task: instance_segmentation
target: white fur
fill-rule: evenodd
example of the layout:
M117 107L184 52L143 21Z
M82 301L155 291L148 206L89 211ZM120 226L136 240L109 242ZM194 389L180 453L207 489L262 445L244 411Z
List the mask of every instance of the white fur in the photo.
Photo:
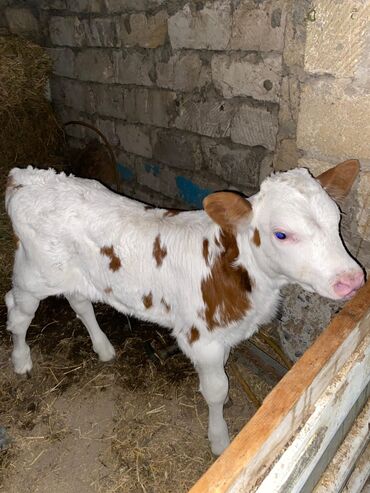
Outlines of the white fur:
M12 332L14 344L12 359L16 373L25 373L32 368L30 350L25 341L26 333L40 300L50 295L64 295L88 330L95 351L103 362L115 356L114 349L96 321L91 302L104 302L129 315L161 324L169 328L183 351L193 362L199 374L201 391L209 406L209 437L213 453L220 454L229 443L227 427L223 417L223 405L228 393L228 383L224 368L231 347L252 335L262 323L268 322L275 313L281 287L288 282L294 282L328 297L335 298L333 283L344 272L360 270L345 251L338 233L339 212L337 206L306 170L295 170L275 175L265 180L259 193L249 199L254 211L238 230L237 239L240 254L237 262L246 268L254 285L249 295L251 307L243 320L209 331L205 323L201 283L210 273L210 268L222 249L214 240L220 237L220 227L212 221L204 211L185 212L167 217L161 209L146 210L143 204L115 194L96 182L56 173L52 170L36 170L29 166L26 170L12 169L11 176L15 186L7 188L6 205L20 243L15 256L12 290L6 296L8 311L8 330ZM277 227L293 231L298 239L289 245L279 241L272 234ZM110 259L101 253L101 247L112 247L122 263L121 268L113 272L109 267ZM157 235L168 252L159 268L153 255L153 245ZM204 238L209 240L209 267L205 261L202 252ZM189 343L189 331L194 325L200 334L199 340ZM251 240L256 227L259 231L262 244L258 248ZM152 293L152 306L146 309L142 298ZM168 312L162 300L172 307Z

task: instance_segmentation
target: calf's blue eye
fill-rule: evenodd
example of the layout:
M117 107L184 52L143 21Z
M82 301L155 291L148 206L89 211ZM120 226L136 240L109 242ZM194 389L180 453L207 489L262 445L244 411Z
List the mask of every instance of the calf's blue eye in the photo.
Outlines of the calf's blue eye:
M278 240L283 240L287 238L285 237L287 237L285 233L281 232L275 232L274 234L276 238L280 239Z

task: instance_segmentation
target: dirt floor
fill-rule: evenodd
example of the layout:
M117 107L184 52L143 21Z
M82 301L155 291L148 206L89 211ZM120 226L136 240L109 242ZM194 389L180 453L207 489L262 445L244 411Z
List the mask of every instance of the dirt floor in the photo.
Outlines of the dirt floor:
M100 363L92 351L88 335L64 299L49 298L42 303L28 333L34 365L32 373L28 378L14 375L10 362L11 339L5 330L6 311L4 304L0 306L0 423L9 438L8 448L0 453L0 491L12 493L41 492L156 492L186 492L214 460L206 437L207 417L206 405L198 389L197 376L192 366L180 352L162 361L148 351L147 341L158 350L168 348L173 342L167 331L156 326L131 320L107 307L96 305L97 320L116 348L118 357L112 364ZM232 437L236 434L255 411L255 406L249 401L232 372L229 371L231 404L227 406L225 413ZM259 386L261 395L266 395L272 386L261 380ZM248 380L248 368L241 368L242 372ZM238 347L238 354L242 353L244 347Z

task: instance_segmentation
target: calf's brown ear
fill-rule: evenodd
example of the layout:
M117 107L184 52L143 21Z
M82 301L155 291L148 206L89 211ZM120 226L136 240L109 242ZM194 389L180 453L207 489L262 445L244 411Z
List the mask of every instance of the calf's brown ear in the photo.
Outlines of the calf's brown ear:
M216 192L209 195L203 200L204 209L211 219L225 230L233 231L240 225L248 221L252 212L252 206L249 201L236 193L230 192Z
M340 200L348 195L357 176L358 176L360 169L360 165L358 160L346 160L321 174L316 178L334 200Z

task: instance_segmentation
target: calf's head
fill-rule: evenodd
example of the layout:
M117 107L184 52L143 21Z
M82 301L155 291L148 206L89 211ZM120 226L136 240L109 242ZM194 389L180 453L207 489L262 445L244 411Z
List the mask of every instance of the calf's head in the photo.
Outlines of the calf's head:
M333 299L347 299L354 295L364 282L363 270L345 249L339 233L340 211L334 199L340 199L348 194L359 172L359 163L355 159L340 164L314 179L306 169L297 169L272 175L263 182L259 193L247 200L235 193L221 192L210 195L204 200L204 207L209 216L225 230L231 231L237 235L240 253L239 261L248 265L248 256L252 255L259 269L279 284L290 283L297 283L307 290L316 292L323 296Z

